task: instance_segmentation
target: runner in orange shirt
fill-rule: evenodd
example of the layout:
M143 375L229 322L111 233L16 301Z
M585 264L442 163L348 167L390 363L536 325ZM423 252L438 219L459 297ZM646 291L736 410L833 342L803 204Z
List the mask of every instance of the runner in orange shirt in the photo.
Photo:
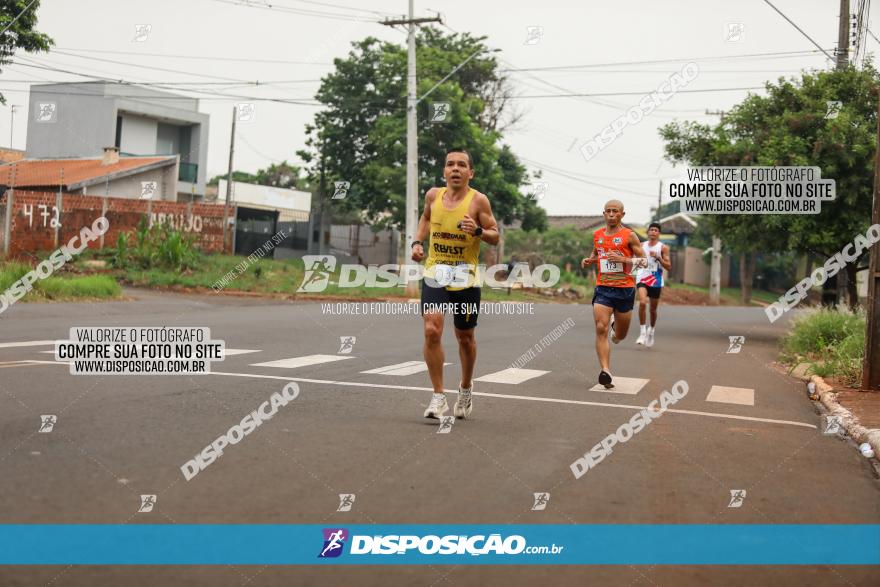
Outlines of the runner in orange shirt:
M596 350L600 364L599 383L609 389L614 387L610 367L609 330L611 339L616 344L625 339L628 332L634 304L635 282L632 272L634 267L639 267L647 263L639 238L632 230L623 226L621 222L625 214L622 202L610 199L605 205L603 213L606 224L604 228L595 231L592 255L582 260L582 268L594 263L598 264L598 274L593 300L593 311L596 330Z

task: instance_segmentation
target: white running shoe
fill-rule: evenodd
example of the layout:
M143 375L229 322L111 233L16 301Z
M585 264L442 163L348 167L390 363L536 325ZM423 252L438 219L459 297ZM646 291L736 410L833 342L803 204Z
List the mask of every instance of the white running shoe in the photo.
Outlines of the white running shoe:
M646 340L647 334L645 333L641 333L639 337L637 338L636 343L638 345L644 345L646 344Z
M466 419L470 414L472 410L472 387L466 390L459 387L458 398L453 407L453 413L456 418Z
M424 418L429 418L440 419L448 410L448 404L444 393L434 393L430 403L424 413Z
M610 320L609 327L609 335L610 339L614 344L618 344L620 342L617 338L614 328L615 322L614 314L612 313Z
M648 347L652 347L654 344L654 332L653 330L649 330L646 335L645 345Z

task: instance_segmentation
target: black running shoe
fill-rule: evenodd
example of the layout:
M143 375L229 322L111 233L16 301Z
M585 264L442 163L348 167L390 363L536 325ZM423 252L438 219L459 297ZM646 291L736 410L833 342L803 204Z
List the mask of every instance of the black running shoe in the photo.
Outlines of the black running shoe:
M606 389L610 389L614 387L612 381L612 377L610 373L604 370L601 370L598 379L600 384L604 386Z

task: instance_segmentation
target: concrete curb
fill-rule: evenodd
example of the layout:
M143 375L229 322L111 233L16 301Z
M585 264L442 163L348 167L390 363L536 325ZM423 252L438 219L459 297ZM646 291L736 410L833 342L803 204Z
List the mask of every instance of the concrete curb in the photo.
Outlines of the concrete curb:
M845 431L858 445L868 441L874 451L875 455L880 456L880 429L868 429L861 425L858 420L852 413L837 402L837 397L830 385L825 382L823 378L817 375L813 375L808 379L815 384L818 400L828 411L830 415L838 416Z

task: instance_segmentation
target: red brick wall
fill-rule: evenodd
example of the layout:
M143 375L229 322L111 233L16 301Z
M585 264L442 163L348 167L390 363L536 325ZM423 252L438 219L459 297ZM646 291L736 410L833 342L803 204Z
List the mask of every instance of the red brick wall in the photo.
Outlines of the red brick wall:
M149 222L170 222L173 227L197 237L196 245L202 250L208 252L219 252L222 248L224 207L219 205L181 203L71 194L63 194L61 209L58 215L61 227L58 231L57 247L55 243L55 228L52 223L56 216L56 193L27 191L16 189L13 196L13 215L11 221L9 256L28 258L28 253L53 250L66 243L84 227L91 226L95 219L101 216L106 200L106 216L110 225L109 231L104 235L104 247L111 247L115 245L119 233L135 230L143 217ZM4 216L8 198L8 192L0 198L0 241L5 220ZM89 244L90 248L100 248L100 241ZM229 217L234 213L231 206L228 210Z

